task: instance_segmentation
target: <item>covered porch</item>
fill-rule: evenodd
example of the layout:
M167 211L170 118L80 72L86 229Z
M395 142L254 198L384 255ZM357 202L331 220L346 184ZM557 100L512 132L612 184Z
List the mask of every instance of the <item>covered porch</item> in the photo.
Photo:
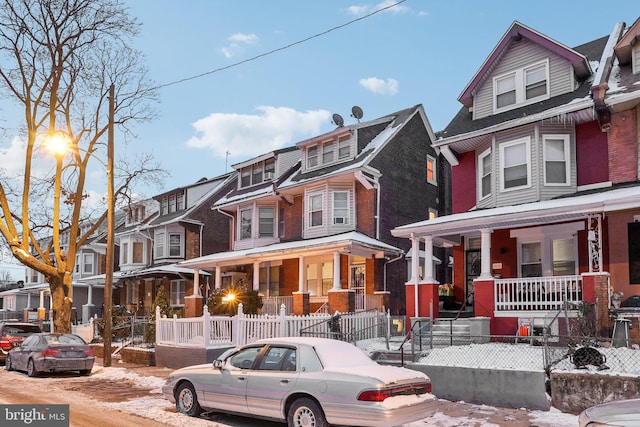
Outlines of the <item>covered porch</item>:
M213 254L181 262L179 266L214 271L213 285L217 290L229 284L224 278L238 278L247 281L263 298L263 312L279 311L279 305L284 304L288 313L299 315L313 313L352 312L369 309L382 310L387 306L386 299L388 295L385 278L386 261L397 258L403 254L402 250L357 232L351 232L320 238L282 242L255 248Z
M640 207L640 195L637 187L600 190L591 194L498 208L477 210L445 216L399 227L391 231L394 236L410 238L413 253L418 253L423 245L425 253L435 246L449 246L453 248L454 260L454 294L457 300L473 308L475 316L491 317L491 334L511 334L517 330L519 318L546 318L564 307L564 303L598 302L599 319L607 320L611 290L609 273L606 268L608 264L609 242L613 237L609 229L608 217ZM418 273L418 264L413 262L411 279L407 283L407 312L409 316L438 316L438 288L441 284L434 280L426 264L422 277Z

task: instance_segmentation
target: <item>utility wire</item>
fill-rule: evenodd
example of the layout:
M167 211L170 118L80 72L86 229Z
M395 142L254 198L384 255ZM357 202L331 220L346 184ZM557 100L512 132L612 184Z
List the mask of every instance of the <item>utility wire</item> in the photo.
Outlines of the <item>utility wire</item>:
M150 89L151 90L160 89L203 77L241 65L275 53L281 51L288 49L292 47L322 36L368 18L374 15L399 5L408 0L400 0L395 3L389 5L376 10L368 14L355 19L340 25L336 26L324 31L286 45L257 55L238 62L221 67L196 75L156 86Z

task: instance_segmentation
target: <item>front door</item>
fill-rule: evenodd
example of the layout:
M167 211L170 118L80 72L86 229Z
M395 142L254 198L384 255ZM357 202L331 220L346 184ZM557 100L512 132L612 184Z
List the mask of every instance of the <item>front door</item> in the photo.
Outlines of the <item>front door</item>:
M465 285L465 299L467 307L473 307L474 297L474 279L480 276L481 270L481 250L468 250L466 253L465 274L466 278Z
M355 307L356 311L364 310L368 308L365 305L365 273L366 269L365 265L352 265L351 268L351 278L350 276L351 289L355 290Z

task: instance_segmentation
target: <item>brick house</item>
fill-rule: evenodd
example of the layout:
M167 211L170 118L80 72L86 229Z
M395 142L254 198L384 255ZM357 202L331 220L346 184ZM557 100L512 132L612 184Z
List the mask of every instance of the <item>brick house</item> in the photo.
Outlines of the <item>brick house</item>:
M473 307L476 316L491 317L491 334L514 334L523 320L532 320L535 326L546 326L565 302L597 301L600 333L609 333L615 311L610 315L610 297L617 291L627 296L640 295L640 188L639 175L640 49L637 42L640 26L637 20L631 27L618 23L609 34L572 49L516 21L512 24L457 99L464 105L432 145L441 150L452 166L452 214L395 228L391 234L411 240L414 253L424 246L426 252L443 245L453 247L454 266L453 281L455 298ZM409 315L438 315L438 306L429 314L429 301L437 301L438 281L428 275L425 281L414 274L408 283L407 304Z
M334 116L337 129L299 142L295 146L271 152L235 165L237 172L237 187L213 204L213 210L225 213L232 219L231 250L181 262L181 266L215 271L214 286L219 289L239 279L247 281L262 295L265 306L276 308L283 302L296 315L322 310L342 312L384 307L396 312L404 310L404 290L408 268L404 255L408 243L389 234L393 227L428 216L435 217L449 212L449 165L432 143L434 135L422 106L418 105L372 120L360 122L348 125ZM446 251L442 249L429 259L437 265L438 274L446 281Z

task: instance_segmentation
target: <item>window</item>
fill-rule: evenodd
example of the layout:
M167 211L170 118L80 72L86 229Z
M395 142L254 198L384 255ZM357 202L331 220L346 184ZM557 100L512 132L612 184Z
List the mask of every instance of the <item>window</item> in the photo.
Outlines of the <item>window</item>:
M182 193L178 193L176 197L176 206L177 210L183 210L184 208L184 194Z
M291 371L296 371L296 354L295 349L271 346L263 356L258 367L259 370Z
M240 186L243 187L247 187L251 185L251 167L246 167L241 170L240 176L241 182Z
M427 165L426 172L427 182L431 183L431 184L435 185L437 184L436 175L436 160L435 158L431 156L427 156Z
M541 242L521 243L521 277L542 277L542 261Z
M241 210L240 217L240 239L250 239L252 235L252 209L245 209Z
M143 255L144 251L144 246L143 242L133 242L133 255L132 262L135 263L143 263L144 261Z
M178 280L171 280L170 298L170 302L172 306L184 306L185 302L184 297L185 299L185 280L182 279Z
M527 67L520 69L495 77L493 81L494 89L494 111L505 110L549 98L549 82L548 73L549 65L547 59Z
M334 159L334 144L332 140L332 142L328 142L323 144L322 148L323 152L323 164L333 163Z
M280 238L284 238L285 236L285 211L284 207L279 208L278 227L278 237Z
M268 297L277 296L279 295L280 271L280 266L271 266L267 267L260 267L259 272L259 290L260 294Z
M94 269L93 267L94 261L94 255L92 254L83 254L83 273L93 273Z
M530 159L529 138L524 138L512 142L501 144L500 148L501 152L501 190L507 190L530 185Z
M129 254L128 243L126 242L122 243L121 263L126 264L130 263L129 262Z
M345 137L341 137L338 142L338 158L341 159L349 158L350 157L351 145L351 141L350 137L346 136Z
M574 250L574 239L558 239L552 241L552 270L554 276L559 276L572 275L576 274L576 264Z
M307 264L306 276L307 286L307 291L314 296L326 296L333 285L333 261L325 262L311 263Z
M154 247L155 257L156 259L163 258L164 258L165 254L165 236L164 232L160 231L156 231L155 233L154 242Z
M80 262L80 255L78 254L76 255L75 266L75 273L80 273L80 267L81 269Z
M177 233L169 233L169 257L182 257L182 235Z
M246 348L241 350L237 353L230 357L228 362L230 366L240 369L247 369L252 367L258 354L263 349L263 346Z
M261 207L259 210L259 237L274 237L274 208Z
M482 153L478 158L478 170L479 194L479 198L482 199L489 196L491 193L492 160L491 155L491 150L489 149Z
M168 199L165 197L163 197L161 202L162 208L162 214L165 215L168 213Z
M252 184L257 184L262 182L263 180L263 165L261 164L257 164L253 166L252 179Z
M169 213L172 213L176 211L176 197L175 195L171 195L170 197L169 195Z
M569 170L569 135L543 135L543 142L544 170L544 181L546 185L567 185L570 183Z
M323 198L322 194L318 194L309 196L309 227L320 226L323 224Z
M340 224L344 225L349 223L349 192L345 191L337 191L333 193L333 224Z
M267 159L269 160L265 160L264 166L265 174L271 173L272 177L275 173L275 159Z
M317 146L312 146L307 149L307 166L308 168L312 168L318 165L318 146L316 145Z

